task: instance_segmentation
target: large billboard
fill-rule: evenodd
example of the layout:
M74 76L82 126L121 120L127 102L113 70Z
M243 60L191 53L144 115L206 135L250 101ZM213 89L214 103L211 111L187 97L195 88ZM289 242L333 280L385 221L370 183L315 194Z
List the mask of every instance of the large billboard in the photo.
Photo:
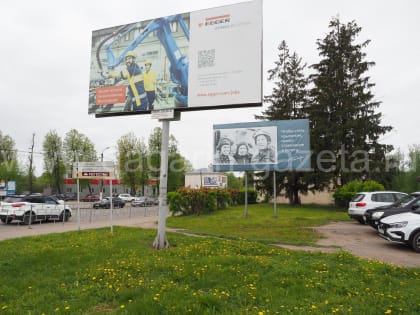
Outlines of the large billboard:
M306 171L310 170L309 120L305 119L300 119L296 120L269 121L213 125L214 139L214 148L213 169L216 171L244 171L251 170L255 171L268 170L275 170L279 171L294 170Z
M262 104L262 0L255 0L237 4L159 18L93 31L92 38L88 113L98 116L109 116L151 113L151 110L174 109L178 111L251 106L258 106Z

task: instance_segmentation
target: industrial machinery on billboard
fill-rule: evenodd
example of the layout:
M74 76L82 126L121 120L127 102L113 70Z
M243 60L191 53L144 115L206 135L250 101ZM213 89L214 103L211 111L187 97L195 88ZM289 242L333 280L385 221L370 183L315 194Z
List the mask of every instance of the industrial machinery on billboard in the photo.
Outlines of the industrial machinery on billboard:
M137 56L135 50L150 34L155 33L160 42L163 46L170 64L169 71L171 80L173 84L169 89L169 93L174 96L175 103L175 107L183 106L187 106L188 88L188 59L181 51L178 46L171 30L171 23L178 23L181 27L187 40L189 40L189 30L181 15L175 15L169 17L156 19L150 22L141 32L137 37L135 37L119 56L115 56L113 45L133 32L139 26L137 22L128 27L124 27L111 34L111 36L107 37L99 44L99 48L96 53L96 60L102 76L104 80L111 78L117 79L117 86L119 80L127 79L129 83L129 95L132 105L128 99L128 110L131 110L130 104L134 110L149 110L153 109L153 104L156 97L156 87L157 82L150 82L153 86L152 88L155 95L154 99L147 97L148 92L146 79L148 72L142 73L140 66L137 73L133 73L136 69L131 70L127 65L127 76L122 72L116 72L112 73L120 64L130 57L134 59L133 65ZM99 52L103 45L105 49L107 58L107 69L103 68ZM162 98L162 90L158 90L158 98ZM152 61L145 61L145 65L152 65ZM149 80L157 81L156 76ZM144 97L140 96L144 93Z
M255 0L250 2L164 17L93 31L92 37L91 66L88 113L100 116L110 116L149 113L153 110L161 110L174 109L179 111L231 107L258 106L262 105L262 5L260 0Z

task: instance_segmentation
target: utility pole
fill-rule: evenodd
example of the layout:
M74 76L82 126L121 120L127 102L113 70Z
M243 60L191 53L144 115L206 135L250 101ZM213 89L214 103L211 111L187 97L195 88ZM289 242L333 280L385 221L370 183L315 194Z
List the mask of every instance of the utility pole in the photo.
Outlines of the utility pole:
M100 200L102 200L103 192L103 179L101 179L100 182ZM109 147L107 147L103 149L101 153L101 163L103 162L104 152L109 149L111 148Z
M33 159L34 141L35 133L33 133L32 138L32 143L30 149L29 164L28 177L29 191L31 195L33 191Z

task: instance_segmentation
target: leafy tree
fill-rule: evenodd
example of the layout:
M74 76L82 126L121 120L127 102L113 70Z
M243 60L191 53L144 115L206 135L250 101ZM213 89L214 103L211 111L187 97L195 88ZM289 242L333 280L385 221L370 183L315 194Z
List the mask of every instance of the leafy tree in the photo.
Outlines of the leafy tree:
M153 131L149 137L148 142L149 154L148 158L149 174L152 180L153 179L159 180L160 169L160 165L161 155L160 157L161 150L161 146L162 130L160 127L156 127Z
M63 157L63 145L62 140L55 131L49 131L46 135L43 142L44 160L44 169L49 182L49 183L57 193L61 193L61 184L65 178L66 172L65 161Z
M235 176L235 174L230 172L225 174L227 177L227 186L228 188L237 189L242 188L242 179Z
M95 149L94 145L89 138L85 135L79 132L75 129L71 129L70 131L66 133L63 144L64 154L64 159L68 170L68 174L72 172L73 166L76 161L85 162L97 161L97 153Z
M3 135L0 130L0 181L15 181L16 183L17 191L20 192L26 189L27 185L21 172L18 161L17 156L17 151L15 147L15 143L13 139L8 135Z
M15 143L13 139L8 135L3 135L1 131L0 132L0 163L6 163L12 161L16 161L17 159L17 151L15 147Z
M390 131L393 127L381 125L381 113L375 113L381 102L374 100L372 89L375 84L371 83L367 71L376 63L365 61L366 54L362 50L370 43L369 39L361 43L355 43L362 29L353 21L343 25L338 18L333 18L329 25L330 31L325 38L317 40L317 48L322 59L318 63L311 66L316 72L310 76L313 87L311 91L312 101L308 109L308 113L311 121L311 142L314 153L313 160L317 174L324 173L319 179L319 185L328 185L332 180L335 184L340 177L342 185L353 179L364 178L374 179L386 173L386 152L392 151L392 146L380 144L380 137ZM391 180L382 176L381 182Z
M118 160L120 173L120 177L126 185L130 187L131 194L136 194L136 186L141 185L143 190L142 194L144 195L144 187L145 183L148 178L147 173L147 150L146 146L142 140L137 138L132 132L121 137L117 142L118 152Z
M178 145L177 141L173 135L170 135L169 139L168 158L168 191L174 191L180 187L185 185L185 173L192 169L191 163L180 154L178 150ZM161 143L162 131L160 127L156 127L149 138L149 158L148 160L149 172L151 179L155 179L159 180L160 173L161 149Z
M179 188L185 186L185 174L193 169L191 163L186 158L182 156L178 150L178 143L176 139L171 134L169 144L168 167L168 191L175 191Z
M73 177L69 175L72 174L74 164L78 161L83 162L88 162L97 161L97 154L94 145L88 137L75 129L71 129L70 131L66 133L63 144L64 156L64 162L66 167L67 177ZM89 191L92 191L89 179L81 179L79 184L83 187L88 185Z
M283 120L307 118L306 107L308 103L308 80L304 73L306 66L296 52L291 54L285 41L282 41L278 48L278 61L275 62L275 67L269 71L268 79L274 82L274 87L271 95L266 96L264 101L269 104L268 108L259 115L254 116L256 119L267 120ZM276 186L281 192L283 189L291 204L300 204L299 193L307 194L308 190L309 176L301 172L293 171L286 171L288 172L276 173ZM257 173L257 188L268 196L272 196L273 192L273 174L263 173Z
M405 156L400 150L394 155L398 155L398 160L401 161L399 165L400 172L393 179L393 189L406 192L408 193L416 191L420 191L420 145L417 144L409 146L409 151L407 155L407 160L405 160Z

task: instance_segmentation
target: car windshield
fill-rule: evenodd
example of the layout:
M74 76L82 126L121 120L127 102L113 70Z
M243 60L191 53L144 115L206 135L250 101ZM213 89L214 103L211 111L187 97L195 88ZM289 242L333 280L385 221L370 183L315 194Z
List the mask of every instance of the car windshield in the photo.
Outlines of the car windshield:
M363 199L365 195L363 194L358 194L350 201L355 202L357 202L362 200Z
M8 203L13 203L23 201L23 197L14 196L10 196L10 197L5 198L3 202Z
M394 203L393 206L405 206L410 202L416 198L417 197L410 195L406 195L408 196L405 196Z

